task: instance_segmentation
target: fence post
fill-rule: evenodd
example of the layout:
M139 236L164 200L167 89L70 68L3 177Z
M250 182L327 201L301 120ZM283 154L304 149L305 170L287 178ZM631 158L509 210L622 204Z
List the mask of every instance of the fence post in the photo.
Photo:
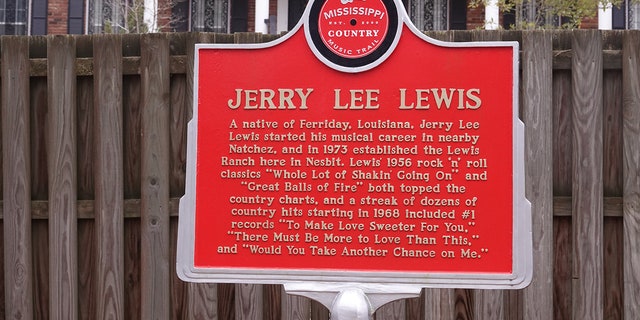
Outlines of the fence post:
M55 319L78 319L78 277L77 254L77 209L76 202L77 196L76 99L76 70L75 65L76 47L75 38L68 36L48 36L47 43L48 72L47 79L48 94L47 131L47 142L49 189L49 271L50 277L49 294L50 318Z
M5 141L11 141L11 143L3 143L3 205L5 312L5 317L9 319L33 319L33 278L31 228L31 219L30 124L29 63L29 37L1 37L1 67L0 74L2 81L1 108L2 136Z
M584 31L572 32L572 48L573 134L573 185L572 189L573 269L572 275L573 319L601 319L603 315L603 212L603 97L602 88L603 78L602 39L598 30Z
M123 137L122 82L122 38L117 35L100 35L94 37L94 76L95 138L95 209L97 253L96 296L97 302L96 319L124 319L124 235Z
M526 196L532 204L533 262L534 275L532 282L523 292L523 311L525 319L553 319L553 183L552 170L548 169L553 167L552 150L552 114L552 47L551 34L545 31L523 32L522 84L522 88L523 120L525 124L526 180Z
M623 141L624 146L623 153L623 173L624 181L623 198L624 270L624 318L630 320L636 318L640 313L640 305L637 300L640 295L640 276L638 272L640 266L640 143L640 31L630 31L624 36L623 59Z
M169 44L167 37L161 34L141 35L141 38L142 121L141 184L141 278L142 286L141 315L142 319L169 319L170 314L169 269L169 256L170 250L169 227L170 220L169 211L169 110L170 103Z

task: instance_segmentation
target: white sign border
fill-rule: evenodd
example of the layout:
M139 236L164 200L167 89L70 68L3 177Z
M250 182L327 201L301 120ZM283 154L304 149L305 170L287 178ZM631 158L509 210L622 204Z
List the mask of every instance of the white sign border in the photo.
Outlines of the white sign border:
M196 175L197 146L198 100L197 92L198 84L199 50L212 49L260 49L278 45L297 33L308 19L312 0L308 5L302 18L295 28L286 35L272 42L253 44L196 44L194 56L193 107L193 117L188 125L187 134L188 141L185 195L180 199L176 271L182 281L201 283L252 283L271 284L312 283L340 285L350 284L372 288L380 288L389 285L404 285L434 288L510 289L520 289L525 287L531 282L533 271L531 215L531 205L525 196L524 135L524 125L518 116L519 62L519 43L514 41L502 42L495 41L479 42L444 42L427 37L413 25L399 0L394 0L400 16L399 29L405 24L412 33L427 42L442 47L513 47L513 143L513 200L512 273L445 273L423 272L385 272L334 270L227 268L198 268L194 266ZM362 72L379 65L382 61L359 68L348 68L336 65L325 59L309 44L315 55L329 67L344 72ZM399 41L402 32L398 32L391 49L380 60L386 59Z

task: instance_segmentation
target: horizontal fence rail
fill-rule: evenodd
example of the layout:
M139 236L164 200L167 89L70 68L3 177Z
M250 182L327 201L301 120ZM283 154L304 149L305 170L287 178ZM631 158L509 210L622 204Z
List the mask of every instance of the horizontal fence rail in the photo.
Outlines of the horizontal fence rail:
M285 294L281 285L231 284L191 284L180 281L175 274L178 199L185 193L186 129L192 110L194 43L254 43L274 40L275 36L247 33L234 34L182 33L176 34L0 37L1 167L0 201L2 264L0 295L0 319L329 319L328 310L315 301ZM527 289L512 291L451 289L424 289L420 298L397 300L377 310L375 319L636 319L640 313L640 70L640 31L580 31L467 31L431 32L427 35L445 41L507 40L520 42L520 117L525 123L526 194L532 205L534 258L534 280Z

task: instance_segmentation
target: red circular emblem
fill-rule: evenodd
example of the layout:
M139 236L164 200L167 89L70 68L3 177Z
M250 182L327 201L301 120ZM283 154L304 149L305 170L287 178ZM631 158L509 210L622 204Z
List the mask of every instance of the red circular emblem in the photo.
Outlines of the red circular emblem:
M356 58L363 57L371 53L382 44L389 28L389 14L382 0L327 0L320 10L318 18L318 29L320 37L326 47L334 53L345 58Z

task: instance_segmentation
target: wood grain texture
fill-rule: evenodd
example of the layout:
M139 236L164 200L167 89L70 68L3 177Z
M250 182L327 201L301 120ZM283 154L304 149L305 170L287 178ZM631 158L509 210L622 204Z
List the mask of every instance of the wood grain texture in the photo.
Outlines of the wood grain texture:
M259 284L235 284L235 320L257 320L263 318L263 302L264 300L263 285Z
M0 100L2 104L0 215L3 219L2 251L3 287L0 291L0 318L50 319L66 297L50 292L61 286L56 271L62 261L58 260L55 222L66 209L77 211L77 220L66 232L77 228L78 318L142 319L144 266L142 261L144 184L143 130L146 105L143 67L156 57L142 58L141 36L126 36L126 48L95 43L108 41L96 36L75 37L77 57L71 59L73 49L61 56L46 48L53 37L3 37L0 41ZM479 291L456 289L428 289L420 300L404 300L404 308L389 307L388 317L395 318L404 313L403 319L481 319L483 314L500 315L505 319L547 318L550 297L554 319L582 318L577 308L604 319L635 319L639 313L640 277L639 239L640 229L639 162L640 139L638 31L602 32L602 63L590 58L597 49L589 39L574 46L574 32L550 32L554 48L548 52L540 48L549 40L537 43L538 32L501 32L495 32L502 38L522 41L522 114L527 126L527 169L538 173L527 172L527 196L533 201L535 247L541 257L551 255L552 273L542 277L543 267L536 265L534 274L553 284L553 293L537 288L537 278L526 291L502 293L501 307L492 308L490 300ZM279 285L261 286L262 300L237 301L242 297L234 284L186 284L175 277L175 231L178 215L177 204L184 191L185 129L190 115L193 72L186 63L193 60L193 42L258 42L272 38L256 35L199 34L168 35L172 55L169 59L170 91L168 166L168 212L172 220L168 277L170 297L169 319L233 319L249 312L262 320L303 316L307 304L290 301L274 289ZM76 87L76 124L76 172L77 199L69 195L61 205L60 198L73 192L55 186L60 178L71 181L68 173L56 174L56 159L73 157L58 157L54 127L50 123L64 118L50 101L75 96L48 86L49 67L73 59ZM465 41L497 38L495 34L484 32L433 32L441 40ZM543 114L543 99L551 99L552 144L535 151L531 146L545 146ZM602 247L600 271L587 272L584 263L591 264L594 241ZM328 320L328 310L315 302L309 302L310 319ZM550 249L542 249L549 226L541 227L552 213L553 238ZM552 81L541 80L548 62L537 55L552 55ZM552 208L548 208L548 190L541 188L550 173L553 179ZM602 97L598 100L596 79L589 70L603 70L600 90ZM593 223L602 225L601 239L589 236ZM601 115L582 109L602 100ZM601 138L602 151L594 150L593 133ZM543 84L552 88L551 94L534 91ZM126 57L102 59L115 53L126 51ZM602 125L590 124L592 116L602 118ZM28 264L14 264L17 252ZM594 290L588 287L591 281L602 285ZM114 143L125 151L111 152ZM598 206L602 202L602 214L593 214ZM533 51L529 51L526 42L535 42ZM553 164L542 164L549 155ZM576 60L583 64L573 69Z
M473 290L474 298L474 319L483 319L492 320L490 319L500 320L504 318L504 302L503 295L504 291L500 290Z
M604 239L603 248L603 258L604 262L603 279L604 283L603 290L604 294L603 309L603 313L606 319L623 319L624 298L623 267L623 223L622 219L616 218L604 218L603 235Z
M501 319L503 316L504 306L503 291L499 290L473 290L474 297L473 302L474 318L481 319ZM489 30L479 30L471 34L472 38L472 41L497 41L501 40L501 32ZM503 110L506 112L510 112L512 110Z
M378 320L398 320L406 318L406 299L399 299L401 300L396 300L388 303L382 306L375 311L373 319Z
M574 54L572 58L573 126L573 215L572 225L573 233L573 247L572 316L576 319L599 319L603 317L603 248L602 244L603 234L603 147L602 128L603 124L602 87L603 76L602 61L602 41L600 33L596 31L572 32L572 47Z
M281 300L281 318L274 317L275 319L290 320L309 320L311 313L311 299L305 297L299 296L289 295L282 288L281 295L282 299Z
M284 290L283 285L277 284L268 284L263 286L264 294L263 302L264 306L263 310L264 314L263 320L280 320L284 315L285 309L282 304L286 301L283 300L286 299L286 294ZM292 313L296 313L296 310L289 310L288 312ZM295 304L291 304L293 308L297 307Z
M454 319L455 313L455 293L454 289L424 289L424 320L435 320Z
M311 304L311 315L310 319L315 320L328 320L330 314L329 310L325 306L318 302L312 299Z
M188 295L188 312L193 319L215 319L217 316L220 319L230 319L227 313L228 308L218 309L219 304L231 308L233 300L229 303L223 303L218 300L218 293L225 290L218 290L218 286L214 284L203 284L191 283L187 285ZM186 39L187 57L186 80L185 115L188 120L192 119L193 107L193 87L194 51L195 43L209 43L213 41L213 34L192 33Z
M624 272L624 319L633 319L640 314L640 305L637 300L640 295L640 242L640 31L631 31L625 35L623 53L623 153L623 178L624 210L623 214Z
M424 318L424 312L422 303L424 299L423 295L424 289L420 297L414 298L410 298L406 300L406 320L418 320Z
M46 200L48 196L48 168L47 143L48 139L47 134L48 94L46 78L37 78L30 81L30 89L31 93L30 104L31 122L30 126L31 152L31 199ZM48 224L43 221L32 221L32 228L33 266L33 282L34 306L33 315L35 319L48 317L49 311L49 245ZM47 40L44 36L30 39L30 55L39 56L46 55ZM34 212L31 208L32 217Z
M95 225L97 257L96 288L97 305L95 319L124 319L124 250L123 188L123 148L122 73L121 69L122 43L121 37L116 35L106 35L94 38L93 50L95 58L94 72L95 142L95 161L94 165L95 179L96 218Z
M50 308L49 313L50 319L78 319L78 290L77 245L77 207L75 203L77 195L76 99L75 53L76 49L75 38L68 36L50 36L48 40L48 102L49 108L47 133L49 185L49 285Z
M459 320L465 320L474 319L474 297L473 290L465 289L454 289L455 302L454 307L454 319Z
M142 319L168 319L170 313L169 258L170 248L169 237L170 215L169 205L170 109L169 41L165 34L150 34L141 36L141 53L142 57L141 72L143 110L142 115L142 143L141 230L141 258L142 298L141 305Z
M551 319L553 315L553 180L552 172L553 162L551 150L553 129L552 86L552 47L551 34L543 31L523 33L522 85L521 83L523 119L525 126L525 157L526 183L525 190L527 199L531 202L532 206L533 268L534 274L532 282L523 292L523 312L526 319Z
M2 37L0 45L2 49L0 61L1 92L1 113L2 135L3 139L11 139L11 144L3 143L2 156L3 182L3 210L5 214L3 223L5 310L5 319L33 319L33 305L32 252L30 199L31 185L30 161L29 78L29 48L28 37Z

